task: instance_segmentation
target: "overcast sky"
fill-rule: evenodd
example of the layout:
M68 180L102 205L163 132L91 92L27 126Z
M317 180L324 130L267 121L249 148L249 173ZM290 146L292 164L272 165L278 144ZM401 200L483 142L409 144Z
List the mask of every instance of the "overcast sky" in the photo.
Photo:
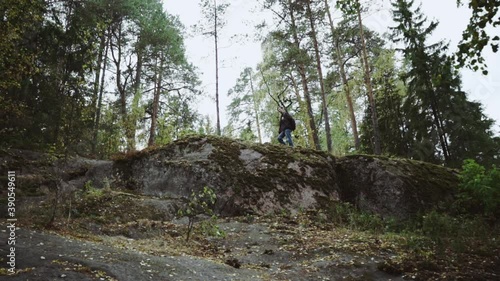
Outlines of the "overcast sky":
M255 67L261 59L260 42L253 41L251 37L245 40L241 40L241 35L246 34L253 36L255 32L254 25L265 18L271 19L270 13L263 12L256 8L260 1L225 0L231 4L226 14L227 25L221 32L221 37L219 45L219 86L221 118L222 128L227 124L225 113L229 101L227 97L228 90L233 87L241 71L246 67ZM205 38L201 35L194 35L191 31L191 26L197 23L203 17L198 4L200 0L163 0L165 9L171 14L179 16L189 35L185 41L189 61L198 67L201 77L204 91L213 98L201 100L199 110L201 114L208 115L215 122L216 118L215 99L215 62L213 49L214 45L213 38ZM482 102L484 108L484 112L487 116L496 120L495 132L500 135L500 53L493 53L489 47L485 55L489 72L487 76L467 70L462 71L463 90L469 94L469 99ZM440 23L431 38L431 42L442 40L450 43L450 52L454 51L468 22L470 12L467 7L456 8L456 0L422 0L422 10L429 20L436 20ZM364 17L364 23L367 27L380 33L388 32L388 26L393 26L390 4L389 0L370 1L375 4ZM492 34L500 34L500 28L488 30ZM230 39L234 35L238 35L240 40ZM225 1L219 0L218 4ZM415 4L421 3L417 0Z

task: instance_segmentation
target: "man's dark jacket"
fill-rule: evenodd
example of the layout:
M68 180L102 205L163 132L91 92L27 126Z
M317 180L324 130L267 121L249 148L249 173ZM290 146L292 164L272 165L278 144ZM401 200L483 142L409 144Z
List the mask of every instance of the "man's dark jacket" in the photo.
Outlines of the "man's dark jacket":
M286 113L282 113L279 126L279 133L283 132L286 129L295 130L296 126L295 121L288 112L284 112Z

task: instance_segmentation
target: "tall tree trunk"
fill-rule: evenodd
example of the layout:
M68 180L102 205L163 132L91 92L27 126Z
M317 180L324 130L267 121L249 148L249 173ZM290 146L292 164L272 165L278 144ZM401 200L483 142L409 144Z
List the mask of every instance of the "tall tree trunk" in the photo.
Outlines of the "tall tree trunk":
M357 0L356 5L358 20L360 31L360 37L362 45L362 54L364 70L365 74L364 76L365 84L367 89L371 112L371 116L373 128L374 136L374 154L379 155L381 154L380 133L378 123L377 110L372 88L370 71L366 48L366 42L365 42L363 26L361 15L361 10L359 0Z
M93 137L92 141L91 150L92 154L96 154L98 124L97 123L97 114L98 110L97 105L99 93L99 89L100 89L99 85L103 60L103 55L105 47L106 39L106 31L104 30L101 35L98 53L97 64L94 80L94 86L92 100L92 108L94 111L94 116Z
M70 152L78 152L76 148L77 146L71 139L71 132L73 128L73 122L74 118L73 117L75 109L75 98L77 95L78 91L74 91L73 94L70 94L70 101L71 105L69 115L67 112L66 116L67 120L68 118L67 123L64 127L65 129L63 130L64 134L64 138L65 156L67 157ZM74 143L75 147L71 147Z
M360 147L360 142L359 135L357 127L357 123L352 99L350 89L347 78L345 67L343 60L343 55L338 38L332 38L334 42L337 55L337 63L339 67L340 71L340 75L342 80L343 88L346 98L350 115L350 119L353 136L354 139L355 149L359 151ZM326 11L328 17L332 35L334 37L335 32L332 18L327 0L324 0Z
M307 0L306 3L307 12L310 23L311 29L311 36L313 43L315 53L317 70L318 72L320 87L322 99L322 103L324 115L325 128L327 144L327 149L330 154L332 150L332 138L328 110L326 94L324 84L324 82L321 65L321 61L317 37L315 24L311 7L311 0Z
M216 131L217 135L221 135L220 119L219 104L219 97L218 70L219 70L218 65L218 34L217 23L218 25L217 16L217 4L216 0L214 0L214 23L215 21L214 28L215 54L216 76L216 108L217 118Z
M314 118L312 107L312 103L309 91L307 78L306 75L306 68L301 61L297 64L298 70L301 77L304 94L304 98L306 102L309 125L312 136L314 147L318 150L322 149L321 148L318 136L318 134ZM292 33L295 46L300 51L300 43L298 38L297 31L296 22L292 6L292 1L288 0L288 7L291 19L292 29Z
M123 54L122 49L122 23L119 23L116 32L117 32L116 37L117 39L116 46L118 54L115 56L114 52L112 52L113 58L116 68L116 84L119 95L120 107L120 112L121 118L125 131L125 136L127 140L127 151L135 151L135 123L129 115L127 111L126 90L122 83L122 79L121 62Z
M107 67L108 55L109 43L110 37L109 33L108 33L105 45L105 49L102 70L101 79L99 85L100 90L99 88L98 102L96 112L95 123L93 141L94 142L93 152L95 155L96 151L96 147L98 139L101 113L102 105L102 100L103 96L105 79L105 75Z
M449 157L450 155L448 142L445 130L444 129L443 118L442 118L437 110L435 110L435 118L437 118L437 123L439 124L440 134L441 144L443 148L443 155L446 163L448 163ZM438 107L434 105L433 108L437 108Z
M136 108L138 106L137 95L139 95L142 93L141 84L142 77L143 71L143 63L144 49L141 41L141 37L138 38L138 43L136 48L137 62L136 72L134 84L134 97L132 105L132 108ZM132 113L132 115L131 119L133 119L135 124L135 119L137 118L135 113ZM135 134L135 127L134 129L134 136Z
M292 83L292 86L294 90L294 92L298 101L300 109L303 112L307 112L307 107L300 94L299 86L298 85L292 73L290 73L289 77ZM312 134L310 131L310 127L306 125L305 127L304 125L308 138L308 147L313 147L314 142L313 139ZM306 113L306 118L309 118L307 114Z
M433 86L431 77L425 81L426 87L428 92L432 93L430 103L431 111L433 118L434 124L438 133L439 140L440 144L442 150L445 163L448 163L449 157L449 151L447 139L446 134L444 131L444 126L442 122L442 119L439 113L438 105L436 103L436 93ZM430 73L431 69L426 72Z
M152 114L151 119L150 134L148 143L148 147L154 145L155 141L156 131L156 125L158 117L159 101L161 93L161 91L163 68L164 59L162 53L161 58L159 63L158 65L158 60L156 65L155 82L155 86L153 102Z
M355 145L355 149L359 151L360 147L360 142L355 113L353 102L347 77L344 63L342 60L343 53L340 47L339 39L338 41L337 37L335 41L338 59L338 63L340 67L340 71L343 87L345 93L349 111L352 131Z
M444 125L443 127L442 119L439 114L438 108L434 99L436 95L435 90L434 92L433 87L430 79L426 81L428 91L432 91L432 101L430 102L431 106L431 110L438 135L441 147L443 151L443 156L446 164L447 163L448 163L449 156L449 152L447 140L446 135L444 131Z
M253 85L253 78L250 70L250 87L251 89L254 106L254 110L256 117L256 123L258 135L259 143L262 144L262 138L260 125L258 109L257 101L255 95L255 93Z

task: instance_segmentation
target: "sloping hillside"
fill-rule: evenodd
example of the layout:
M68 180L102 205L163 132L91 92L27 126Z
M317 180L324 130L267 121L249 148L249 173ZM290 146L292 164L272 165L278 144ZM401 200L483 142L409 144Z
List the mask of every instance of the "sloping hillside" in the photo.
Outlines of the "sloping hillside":
M449 230L435 229L436 233L463 233L456 237L435 237L421 230L422 214L445 208L454 197L458 183L455 171L421 162L363 155L356 155L337 159L323 152L282 146L247 144L230 139L202 136L193 136L159 148L118 156L112 161L60 157L19 150L2 151L0 158L2 173L14 169L17 175L18 223L17 274L12 280L55 280L61 278L76 280L396 280L441 280L447 278L469 280L494 280L498 277L499 259L498 233L488 232L478 220L466 224L448 224ZM180 214L193 197L203 193L205 186L214 191L217 199L213 208L215 217L202 212L190 218ZM190 240L186 242L186 234L191 221L195 223ZM5 242L10 233L1 232L0 239ZM0 274L9 274L4 261ZM9 249L1 247L1 256L5 257ZM6 204L6 194L2 194L2 204Z

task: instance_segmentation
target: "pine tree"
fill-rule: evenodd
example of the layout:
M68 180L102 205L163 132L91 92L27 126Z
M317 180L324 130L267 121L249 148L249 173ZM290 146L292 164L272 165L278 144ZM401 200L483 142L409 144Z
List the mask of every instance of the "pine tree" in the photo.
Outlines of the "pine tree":
M413 1L398 0L392 3L393 7L394 21L399 24L393 28L393 37L395 41L404 43L403 53L409 70L403 75L407 88L407 95L403 104L403 110L407 124L405 128L406 138L409 142L408 147L412 153L410 157L431 162L442 163L452 166L458 167L465 158L474 158L481 162L496 161L491 153L498 150L497 145L492 137L491 126L493 122L485 117L479 104L468 101L466 95L461 89L461 80L452 65L451 59L443 53L447 46L440 42L426 46L426 40L438 24L433 22L426 26L426 20L419 8L413 9Z
M301 113L304 113L304 119L307 130L310 147L320 150L321 146L319 135L319 127L316 122L317 117L314 110L315 98L314 93L315 88L314 79L318 76L314 61L305 46L309 43L305 35L304 30L310 28L310 23L304 22L303 12L305 11L302 1L282 0L278 1L270 0L266 0L265 4L265 8L271 10L276 16L279 23L269 35L266 39L263 44L275 48L279 55L273 57L279 67L278 71L281 73L282 79L287 77L285 85L294 89L294 94L297 95ZM266 61L265 65L269 65Z
M439 53L444 46L440 43L426 45L426 40L435 29L437 25L435 21L426 26L426 19L421 12L419 7L412 11L413 1L398 0L392 3L393 9L393 18L398 26L391 28L393 31L393 40L396 42L401 42L406 45L402 50L404 57L408 62L409 70L404 77L408 87L408 95L404 107L409 116L410 121L412 126L408 132L414 140L412 151L417 151L416 157L426 161L439 162L441 158L446 162L449 156L448 147L448 139L443 127L443 122L439 105L439 99L444 96L438 96L432 83L432 64L441 58ZM435 147L437 141L439 148Z
M460 90L461 84L461 79L457 74L453 66L453 60L449 57L445 57L440 64L436 65L433 72L436 91L440 95L445 95L449 99L442 99L440 106L443 111L442 116L443 120L443 125L449 139L449 158L446 164L453 167L461 167L465 159L472 159L481 164L487 166L500 163L498 156L499 147L493 136L492 127L494 123L492 119L488 118L484 115L482 105L477 102L472 102L467 99L467 94Z
M223 18L225 12L230 4L228 3L217 3L217 0L201 0L200 5L202 7L203 13L205 17L205 21L198 26L197 27L202 34L207 35L213 38L214 42L215 64L215 90L216 112L216 131L217 135L221 135L220 119L219 100L219 47L220 33L221 29L225 26L226 22Z
M361 61L363 66L364 72L364 81L368 98L370 111L370 116L372 121L373 135L373 144L374 148L373 150L375 154L381 154L381 139L380 132L378 122L377 110L375 97L373 91L372 81L371 80L370 63L368 59L368 54L366 41L365 34L365 28L363 25L362 16L361 14L362 8L359 0L351 1L341 0L336 3L346 15L351 15L355 14L357 18L358 22L360 43L361 43Z
M402 83L398 78L398 73L395 63L395 52L391 50L384 50L375 63L373 74L373 81L376 86L375 92L377 111L379 114L379 125L381 136L381 152L384 154L393 155L401 157L409 157L408 145L406 138L406 128L405 115L402 109L404 97L404 91ZM365 116L362 125L363 134L361 140L364 152L373 153L373 131L370 118L369 109L366 109Z
M327 150L330 154L332 151L332 137L330 124L330 120L328 112L327 95L326 91L325 86L322 68L320 49L318 42L318 35L316 30L317 28L316 18L319 13L317 12L313 13L312 5L311 0L305 0L306 12L306 16L309 20L310 26L310 31L309 33L312 40L313 47L314 51L314 55L316 62L316 67L318 76L318 80L320 88L321 99L322 107L322 111L324 119L326 140L327 146Z
M328 2L327 0L324 0L324 4L326 13L328 17L329 23L332 39L333 49L332 56L336 62L339 72L342 84L342 89L345 94L347 104L349 111L350 122L355 149L358 150L360 149L360 142L357 122L354 107L354 103L352 97L351 89L349 86L345 64L344 53L340 45L340 37L334 26L333 21Z

